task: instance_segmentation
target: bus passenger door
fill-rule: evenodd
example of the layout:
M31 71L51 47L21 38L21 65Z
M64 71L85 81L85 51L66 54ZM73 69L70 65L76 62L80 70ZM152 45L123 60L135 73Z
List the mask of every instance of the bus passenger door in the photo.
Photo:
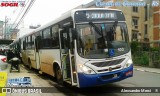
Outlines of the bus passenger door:
M71 44L70 39L69 28L66 28L60 31L61 47L61 61L62 67L63 79L64 81L69 83L73 85L77 85L77 78L75 74L76 72L75 73L74 55L72 49L73 49L71 45L74 44L74 43Z
M41 40L40 36L37 36L35 39L35 55L36 65L36 69L40 69L40 54L39 56L40 52L39 54L40 50L39 52L40 46L40 40Z

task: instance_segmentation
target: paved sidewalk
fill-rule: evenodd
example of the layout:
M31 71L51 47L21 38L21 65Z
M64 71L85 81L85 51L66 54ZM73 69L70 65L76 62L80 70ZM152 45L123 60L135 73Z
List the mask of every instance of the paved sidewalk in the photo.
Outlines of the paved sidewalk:
M156 68L145 67L139 66L134 66L134 69L140 71L149 72L156 73L160 73L160 69Z
M9 64L8 64L6 69L1 70L1 71L9 73L11 65Z

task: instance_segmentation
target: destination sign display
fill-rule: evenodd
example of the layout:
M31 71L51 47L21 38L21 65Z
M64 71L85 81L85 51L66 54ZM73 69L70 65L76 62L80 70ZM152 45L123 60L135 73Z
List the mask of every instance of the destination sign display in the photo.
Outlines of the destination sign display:
M114 20L119 21L125 21L125 19L123 13L121 11L109 10L83 10L79 11L76 11L74 17L75 22L91 22L98 21L96 22L101 21L116 21Z
M89 19L116 19L117 18L115 13L111 12L113 13L109 12L110 13L104 12L92 12L88 11L90 12L86 12L86 18Z

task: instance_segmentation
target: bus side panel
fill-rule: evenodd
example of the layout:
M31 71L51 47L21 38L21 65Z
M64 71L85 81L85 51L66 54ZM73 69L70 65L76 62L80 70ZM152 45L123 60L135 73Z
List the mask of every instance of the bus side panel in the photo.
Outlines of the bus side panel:
M48 74L53 76L54 72L53 68L53 64L55 60L59 62L60 62L60 50L58 49L41 49L40 52L40 57L41 63L40 67L41 71Z

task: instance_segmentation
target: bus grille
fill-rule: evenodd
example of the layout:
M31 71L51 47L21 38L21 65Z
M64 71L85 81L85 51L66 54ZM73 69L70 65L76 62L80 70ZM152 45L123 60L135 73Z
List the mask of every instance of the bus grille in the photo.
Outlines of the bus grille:
M120 59L111 61L104 62L94 63L91 64L97 67L103 67L115 65L119 64L126 58L124 58Z
M107 69L97 70L98 72L109 71L115 70L121 68L121 65L119 65L113 68L112 69L112 70Z

